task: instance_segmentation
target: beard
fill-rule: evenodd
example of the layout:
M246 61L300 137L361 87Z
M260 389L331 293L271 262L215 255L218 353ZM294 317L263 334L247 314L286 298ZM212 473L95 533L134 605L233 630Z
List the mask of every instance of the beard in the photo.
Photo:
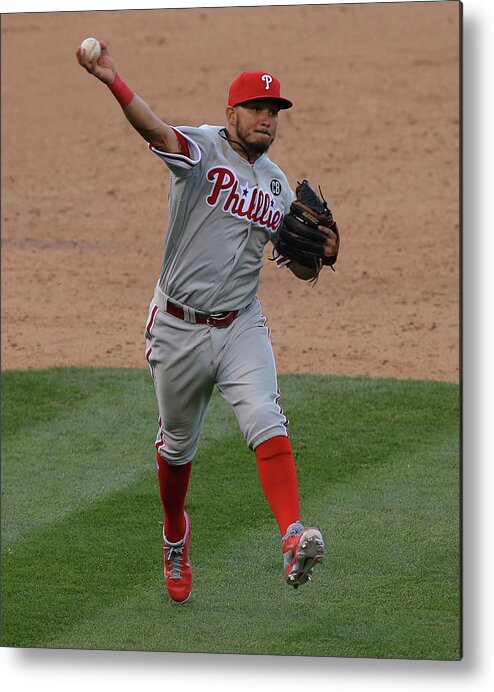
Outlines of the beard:
M259 155L267 152L275 137L273 137L268 140L255 141L253 142L247 140L248 133L246 133L244 129L237 121L236 128L236 135L241 143L249 153Z

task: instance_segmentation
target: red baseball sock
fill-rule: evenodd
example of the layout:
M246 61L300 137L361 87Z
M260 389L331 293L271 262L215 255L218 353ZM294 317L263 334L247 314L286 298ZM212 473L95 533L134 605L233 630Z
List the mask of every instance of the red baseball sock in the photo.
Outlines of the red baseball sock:
M180 465L174 465L170 464L157 453L158 482L161 499L164 510L164 529L166 537L170 542L174 543L180 541L184 536L186 528L184 513L185 507L185 500L188 488L192 462Z
M262 488L276 520L282 536L285 535L287 529L290 524L299 521L300 513L297 476L290 440L284 436L276 436L259 445L255 450L258 469Z

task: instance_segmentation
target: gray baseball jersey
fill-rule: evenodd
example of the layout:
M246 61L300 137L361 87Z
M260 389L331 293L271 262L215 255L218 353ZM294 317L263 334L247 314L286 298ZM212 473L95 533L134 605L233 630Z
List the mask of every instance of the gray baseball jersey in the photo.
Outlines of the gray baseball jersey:
M287 435L287 421L280 406L275 362L269 335L256 295L265 244L274 238L294 195L283 172L264 154L252 164L238 155L222 135L222 128L205 125L198 128L182 127L178 130L186 141L187 155L162 152L150 147L167 165L171 172L169 200L169 223L161 274L150 307L146 329L146 356L154 382L159 411L159 427L156 445L159 454L172 464L188 463L196 453L205 414L214 385L233 408L241 429L251 450L273 436ZM238 310L238 315L228 327L220 328L195 322L194 311L211 314ZM168 312L167 305L170 300L182 308L183 320Z
M263 250L266 243L273 239L283 218L295 196L283 172L265 153L253 165L242 158L221 135L222 127L204 125L198 128L184 127L177 128L187 139L190 156L165 153L152 148L166 163L171 172L169 200L169 225L159 286L163 292L175 301L204 312L213 313L246 307L254 299L258 286Z

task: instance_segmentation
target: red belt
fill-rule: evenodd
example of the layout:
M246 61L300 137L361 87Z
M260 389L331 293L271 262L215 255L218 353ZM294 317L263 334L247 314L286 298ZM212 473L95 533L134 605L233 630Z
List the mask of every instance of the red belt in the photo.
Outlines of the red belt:
M230 326L239 313L238 311L234 311L218 313L211 315L194 311L193 314L195 319L195 323L200 324L206 324L211 327L224 328ZM179 306L167 300L165 306L168 313L180 319L188 321L186 318L184 310Z

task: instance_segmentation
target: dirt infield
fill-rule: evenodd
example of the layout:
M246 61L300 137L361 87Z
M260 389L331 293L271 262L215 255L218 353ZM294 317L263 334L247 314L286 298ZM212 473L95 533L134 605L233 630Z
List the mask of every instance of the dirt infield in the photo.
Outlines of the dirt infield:
M158 276L167 221L168 176L165 167L126 122L109 91L77 65L74 49L90 34L108 40L120 74L166 121L175 124L223 123L227 89L234 76L246 69L266 69L281 78L282 93L295 102L294 109L280 114L279 133L270 155L285 170L293 187L302 176L322 186L342 232L342 246L335 274L326 269L315 288L298 281L286 270L278 271L266 260L258 296L268 317L279 371L459 381L459 4L455 2L414 3L18 14L2 16L2 369L30 369L56 365L145 367L143 333L148 304Z

